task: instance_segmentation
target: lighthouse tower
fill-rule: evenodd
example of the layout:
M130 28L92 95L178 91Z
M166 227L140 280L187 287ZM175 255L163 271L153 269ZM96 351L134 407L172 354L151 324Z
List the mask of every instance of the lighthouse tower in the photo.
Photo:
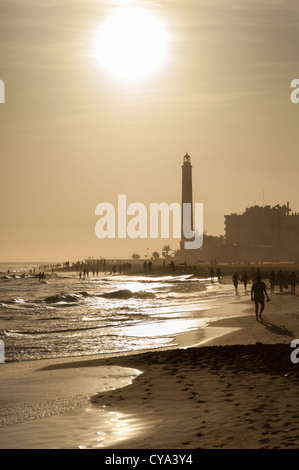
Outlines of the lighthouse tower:
M191 241L186 239L183 232L183 203L191 203L191 230L193 230L193 211L192 188L192 171L191 158L187 152L183 159L182 172L182 204L181 211L182 209L181 226L181 241L180 245L181 253L185 249L184 244L186 240Z

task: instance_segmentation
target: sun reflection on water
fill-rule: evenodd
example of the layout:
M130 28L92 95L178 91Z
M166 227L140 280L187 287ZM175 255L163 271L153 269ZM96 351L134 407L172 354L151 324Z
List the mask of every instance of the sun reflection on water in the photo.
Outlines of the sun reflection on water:
M142 420L136 417L136 415L112 411L107 411L104 407L100 410L88 409L84 410L89 413L88 422L89 433L84 435L84 438L78 448L82 449L93 448L108 448L141 435L150 427L159 421L153 422L152 418L148 420L146 419Z

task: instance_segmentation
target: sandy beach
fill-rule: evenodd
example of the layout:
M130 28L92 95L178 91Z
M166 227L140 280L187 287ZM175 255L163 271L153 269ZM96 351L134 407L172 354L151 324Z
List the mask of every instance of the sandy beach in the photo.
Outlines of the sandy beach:
M142 449L250 449L297 448L299 439L299 365L291 361L291 341L299 336L298 294L271 294L271 302L266 305L263 321L256 321L250 296L237 297L223 306L233 318L211 323L209 327L177 336L174 349L153 351L140 354L127 354L104 358L88 357L1 364L0 449L33 448L61 449L65 448Z

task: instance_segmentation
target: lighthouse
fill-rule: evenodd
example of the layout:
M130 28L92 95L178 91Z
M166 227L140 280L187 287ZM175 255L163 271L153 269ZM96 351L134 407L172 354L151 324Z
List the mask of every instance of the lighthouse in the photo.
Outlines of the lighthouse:
M191 158L187 152L183 159L182 172L182 196L181 219L181 239L180 248L182 252L184 249L184 244L186 240L190 241L190 239L186 239L184 235L183 228L183 211L184 203L189 203L191 208L191 225L190 229L192 230L194 229L193 224L193 210L192 187L192 171Z

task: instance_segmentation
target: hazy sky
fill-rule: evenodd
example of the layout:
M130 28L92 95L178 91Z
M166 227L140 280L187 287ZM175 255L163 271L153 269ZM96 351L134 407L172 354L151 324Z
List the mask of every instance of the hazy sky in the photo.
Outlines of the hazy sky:
M167 242L174 249L179 247L179 240L136 240L98 239L95 234L95 208L101 201L116 204L118 194L126 194L128 202L181 202L181 167L184 154L188 151L192 160L194 202L204 202L204 225L210 235L224 234L224 214L244 211L247 206L264 202L271 205L290 201L291 210L299 212L298 189L298 142L299 106L290 102L290 82L299 76L299 5L297 0L162 0L158 1L50 0L0 0L0 79L4 80L6 89L5 104L0 104L1 192L0 261L76 260L88 257L130 257L135 251L141 255L161 249ZM95 36L106 17L125 6L143 6L163 22L168 38L166 60L154 73L139 81L129 82L115 79L102 69L94 55Z

